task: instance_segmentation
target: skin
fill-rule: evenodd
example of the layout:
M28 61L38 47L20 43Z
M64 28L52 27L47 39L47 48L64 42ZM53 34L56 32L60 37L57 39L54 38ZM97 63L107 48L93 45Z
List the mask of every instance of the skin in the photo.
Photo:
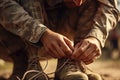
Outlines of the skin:
M71 41L66 37L62 35L52 31L49 29L48 28L41 38L41 43L42 41L44 48L45 46L45 49L49 54L50 55L55 58L59 58L71 56L74 49L72 41Z
M84 39L80 42L76 44L74 50L73 54L71 58L74 59L78 60L82 60L84 63L89 64L93 62L95 62L93 61L100 57L101 53L101 49L99 41L95 38L94 37L90 37L85 39Z
M99 42L96 38L92 37L87 38L82 40L82 41L78 43L74 46L73 45L72 41L71 41L66 37L62 35L52 31L49 29L46 30L46 31L41 38L42 39L40 39L43 44L43 45L45 48L45 49L49 54L50 55L55 58L64 58L62 57L66 58L65 57L73 59L82 61L86 64L89 64L93 62L99 57L100 57L101 53L100 43Z

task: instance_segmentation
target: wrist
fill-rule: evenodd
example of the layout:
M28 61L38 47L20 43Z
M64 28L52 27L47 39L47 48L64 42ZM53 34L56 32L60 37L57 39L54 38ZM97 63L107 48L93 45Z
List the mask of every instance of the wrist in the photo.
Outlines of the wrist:
M51 30L47 28L43 34L42 35L40 39L41 42L43 42L47 35L48 35L50 31Z
M88 37L85 39L90 39L95 43L101 48L101 46L100 41L96 38L92 36Z

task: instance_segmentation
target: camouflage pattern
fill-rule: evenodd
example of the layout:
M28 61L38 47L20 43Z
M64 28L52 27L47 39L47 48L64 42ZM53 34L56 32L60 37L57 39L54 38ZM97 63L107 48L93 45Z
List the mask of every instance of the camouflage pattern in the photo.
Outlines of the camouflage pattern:
M21 1L19 0L19 2L18 4L18 0L14 1L16 0L0 0L0 11L3 13L0 13L0 33L1 31L0 36L0 41L1 43L0 48L0 52L3 53L7 54L9 53L13 53L22 48L25 48L23 40L26 40L31 42L34 43L38 42L40 37L41 37L42 33L46 30L46 26L45 26L42 24L43 22L41 6L41 4L39 0L32 0L28 2L27 0L21 0ZM6 51L8 52L3 52ZM3 47L4 45L4 49Z
M21 37L26 40L31 41L29 42L35 43L39 41L39 39L44 31L45 31L46 27L43 24L43 19L41 17L42 14L41 13L42 9L41 11L41 7L40 0L19 0L19 4L17 1L13 0L0 0L0 12L1 10L0 17L0 24L2 24L5 29Z
M81 39L92 36L96 38L100 41L102 47L103 46L104 46L106 38L107 38L109 31L115 27L119 19L119 12L116 7L117 6L116 4L117 0L88 0L83 4L79 7L73 8L67 8L62 2L64 1L60 0L50 0L52 1L46 0L4 0L0 0L0 23L2 26L2 27L13 34L18 36L24 40L28 41L32 43L38 43L40 38L47 28L49 28L57 32L61 33L65 35L71 39L75 41L75 44L81 40Z
M19 50L20 49L24 48L24 44L25 45L20 37L17 36L7 31L0 25L0 53L5 53L3 54L1 54L0 58L5 58L3 57L6 53L6 55L10 55L8 54L13 53ZM19 46L18 47L18 45L19 45Z
M46 8L47 17L48 17L45 22L46 22L46 25L55 31L59 32L65 35L70 38L71 38L75 41L75 45L77 43L84 38L92 36L93 37L97 38L100 42L102 47L103 47L108 36L110 30L111 31L115 27L120 18L120 14L118 10L117 9L117 0L87 0L85 3L80 6L81 7L71 9L67 8L66 8L61 4L56 2L57 3L55 7L54 5L47 3L50 5L49 8ZM53 1L54 0L50 0L51 2L52 3L56 3L51 1ZM58 2L60 1L62 0L58 0ZM50 25L47 25L48 24ZM71 35L73 36L70 36Z
M120 22L120 13L117 8L118 7L117 4L117 0L97 0L99 1L99 5L96 15L95 15L93 27L89 33L88 36L92 36L97 38L100 42L102 47L103 47L108 36L110 31L114 28L115 28L118 22L119 20Z

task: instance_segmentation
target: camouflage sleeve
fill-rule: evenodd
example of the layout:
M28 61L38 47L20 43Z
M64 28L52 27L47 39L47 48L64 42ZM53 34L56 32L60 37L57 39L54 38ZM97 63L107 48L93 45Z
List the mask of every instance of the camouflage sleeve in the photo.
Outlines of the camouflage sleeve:
M41 19L36 19L30 16L27 11L24 10L22 6L21 8L21 5L14 0L0 0L0 25L1 23L3 27L10 32L21 37L22 38L33 43L37 43L39 40L41 36L45 31L46 30L46 26L45 26L41 23L43 22L39 20Z
M102 47L104 47L106 39L107 39L109 32L110 31L114 28L115 28L118 21L119 21L120 15L120 14L116 7L117 5L116 4L116 0L110 0L114 2L109 3L111 2L107 0L99 0L99 3L100 5L94 19L93 29L91 30L87 36L88 37L92 36L93 37L97 38L100 43ZM114 4L111 4L112 3Z

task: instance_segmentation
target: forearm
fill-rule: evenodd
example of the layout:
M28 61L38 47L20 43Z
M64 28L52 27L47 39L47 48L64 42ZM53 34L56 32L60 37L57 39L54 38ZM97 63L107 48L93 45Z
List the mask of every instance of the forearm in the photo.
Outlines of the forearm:
M114 4L112 5L111 3L110 5L104 4L100 2L99 1L100 6L99 6L98 10L94 19L93 29L91 30L87 36L87 37L91 37L90 36L97 38L100 43L102 47L103 47L108 36L109 32L110 31L114 28L115 28L117 23L119 19L119 12L116 8Z
M33 43L35 43L39 41L39 39L46 29L46 28L39 19L35 19L28 14L29 13L25 11L18 3L13 0L0 0L0 12L1 10L0 17L0 24L2 24L5 29L15 34L16 35L17 35Z

